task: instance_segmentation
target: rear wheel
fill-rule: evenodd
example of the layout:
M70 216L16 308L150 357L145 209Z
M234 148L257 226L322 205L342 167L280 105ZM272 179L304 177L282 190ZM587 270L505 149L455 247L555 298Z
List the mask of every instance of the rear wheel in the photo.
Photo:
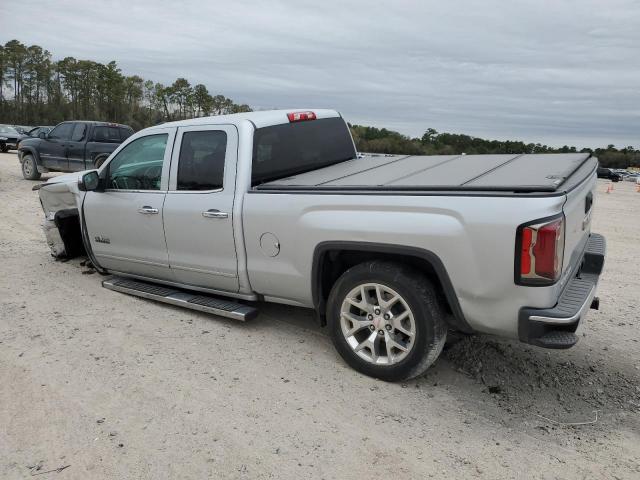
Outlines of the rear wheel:
M101 156L97 158L96 158L94 163L95 167L96 168L100 168L100 167L105 161L108 157L109 156Z
M4 153L8 152L9 148L6 144L0 144L0 150L3 154Z
M429 279L419 272L400 263L371 261L350 268L338 280L331 291L328 301L328 322L335 347L348 364L364 374L389 381L397 381L419 376L437 359L445 343L447 331L445 316L435 291Z
M37 168L35 161L32 155L24 155L22 163L22 173L24 178L30 180L35 180L40 179L41 175Z

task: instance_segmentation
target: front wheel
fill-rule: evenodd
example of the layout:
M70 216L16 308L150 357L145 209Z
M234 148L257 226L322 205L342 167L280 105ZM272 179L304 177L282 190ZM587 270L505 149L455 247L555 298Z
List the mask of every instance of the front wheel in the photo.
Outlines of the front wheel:
M5 144L0 144L0 152L5 153L9 151L9 147Z
M37 169L36 163L32 155L26 155L23 157L22 168L22 173L24 178L30 180L36 180L41 177L41 173Z
M333 342L339 353L350 366L367 375L389 381L405 380L423 374L440 354L445 343L447 331L444 312L437 295L429 279L417 270L399 263L380 261L371 261L351 267L338 279L329 296L327 318Z

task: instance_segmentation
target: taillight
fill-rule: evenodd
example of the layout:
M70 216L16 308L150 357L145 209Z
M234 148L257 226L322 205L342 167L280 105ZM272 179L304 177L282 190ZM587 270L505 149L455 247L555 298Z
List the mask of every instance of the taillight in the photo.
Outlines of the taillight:
M546 222L538 221L522 225L518 229L516 237L516 259L515 280L517 284L528 285L549 285L555 283L561 276L564 251L564 235L565 217L561 216Z
M296 122L303 121L314 120L316 119L316 115L314 112L310 111L305 111L307 112L296 112L288 113L287 115L289 122Z

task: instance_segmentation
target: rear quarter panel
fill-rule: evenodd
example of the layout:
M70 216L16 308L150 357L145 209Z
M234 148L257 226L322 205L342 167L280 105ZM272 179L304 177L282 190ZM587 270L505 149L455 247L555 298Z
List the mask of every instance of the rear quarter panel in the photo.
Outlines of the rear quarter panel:
M525 287L514 284L515 235L517 226L528 221L560 213L566 197L504 197L439 195L427 196L359 194L353 195L251 192L244 196L243 221L249 277L252 290L278 301L309 307L313 306L311 286L313 253L319 243L327 241L348 241L382 243L422 248L435 253L444 264L467 322L478 331L517 337L518 309L523 306L548 307L555 305L558 287ZM271 258L261 250L260 237L268 232L276 236L280 243L280 254Z

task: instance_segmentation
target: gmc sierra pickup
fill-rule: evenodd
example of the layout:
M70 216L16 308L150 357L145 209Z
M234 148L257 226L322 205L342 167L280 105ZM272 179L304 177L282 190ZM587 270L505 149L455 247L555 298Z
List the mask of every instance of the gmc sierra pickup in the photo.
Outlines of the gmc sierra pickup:
M168 123L139 131L114 151L99 169L51 178L39 188L47 239L55 257L86 252L96 269L111 276L102 283L110 289L241 320L257 315L256 301L276 302L316 309L318 321L327 326L337 350L348 364L362 372L389 381L421 375L439 356L449 329L500 335L545 348L569 348L577 342L576 330L590 307L597 308L596 286L604 264L605 238L590 231L595 195L597 160L588 154L399 156L358 154L344 119L333 110L253 112Z

